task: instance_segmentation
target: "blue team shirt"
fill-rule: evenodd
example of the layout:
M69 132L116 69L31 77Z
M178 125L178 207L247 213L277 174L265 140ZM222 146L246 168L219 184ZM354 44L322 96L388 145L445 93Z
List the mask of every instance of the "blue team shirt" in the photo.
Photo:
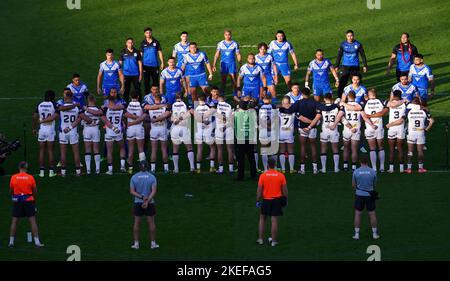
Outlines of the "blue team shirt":
M209 61L207 55L203 52L202 51L198 51L198 52L194 54L188 53L184 55L183 56L183 64L185 67L185 76L197 76L202 75L206 73L205 66L205 64L210 62Z
M184 45L180 42L178 42L178 43L174 45L174 49L173 50L176 54L177 62L177 66L180 67L183 62L183 56L189 52L189 42L186 42L186 45Z
M78 86L76 86L72 83L66 86L69 88L73 94L73 100L75 103L79 103L82 108L85 104L85 93L89 92L88 91L87 85L80 81L80 85Z
M136 49L134 47L131 52L126 48L124 48L121 52L120 59L122 62L122 66L123 74L126 76L139 76L139 65L138 61L142 61L140 52Z
M434 78L434 77L431 70L428 66L424 64L422 67L418 67L415 65L411 65L409 73L409 76L412 80L412 84L418 88L419 89L428 89L429 80Z
M167 67L161 72L160 79L165 82L165 89L166 93L174 93L181 92L182 88L182 86L183 72L178 68L174 68L176 69L172 71Z
M407 84L409 85L404 86L399 82L392 87L392 92L399 90L402 92L402 99L404 99L410 102L411 102L418 92L417 88L411 83Z
M360 85L358 88L354 88L351 84L344 88L344 95L347 96L350 91L354 91L356 95L355 100L356 103L360 103L364 100L367 95L367 90L364 86Z
M344 66L359 66L359 51L361 47L361 43L356 40L351 43L344 41L341 45L342 51L343 49L342 64Z
M105 86L115 86L119 85L118 80L119 82L119 76L120 66L118 62L114 61L110 64L108 64L106 60L101 63L100 64L99 72L103 73L102 78L102 85Z
M310 63L308 67L308 71L311 71L313 75L313 82L314 86L323 85L328 85L329 83L329 71L331 67L333 67L331 62L327 59L325 59L321 62L318 61L314 59Z
M260 54L255 55L255 60L256 64L260 66L263 70L264 74L269 75L272 73L272 65L274 60L272 55L268 53L263 56L259 55Z
M357 169L353 172L353 182L356 184L357 188L355 192L355 194L359 196L363 196L367 197L370 196L370 191L373 191L377 180L376 172L371 168L367 166L363 167L361 167Z
M159 66L158 55L158 51L161 51L161 47L159 43L159 41L154 38L153 37L151 42L148 42L145 38L142 42L140 51L142 52L143 60L143 65L146 66L155 67Z
M240 69L239 75L243 77L243 88L259 88L261 85L261 79L263 75L264 75L263 70L260 66L255 64L253 67L248 64L244 64Z
M147 105L152 105L156 104L154 97L151 93L144 96L142 105L144 106ZM161 104L166 104L167 101L166 100L164 96L162 96L161 100Z
M229 64L235 63L236 59L236 54L240 52L239 48L239 44L233 40L229 42L222 40L217 45L217 50L220 51L221 62Z
M289 54L294 52L292 45L289 41L284 41L280 43L276 40L273 40L269 45L268 53L272 54L273 57L275 62L285 64L289 63Z

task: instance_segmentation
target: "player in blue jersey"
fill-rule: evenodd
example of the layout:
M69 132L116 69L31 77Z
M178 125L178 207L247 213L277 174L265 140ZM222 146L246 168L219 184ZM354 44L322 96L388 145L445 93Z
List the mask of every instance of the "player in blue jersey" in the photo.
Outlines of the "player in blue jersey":
M236 58L240 67L242 63L239 47L239 44L232 39L231 30L226 29L224 32L224 40L220 41L217 45L216 53L215 53L212 70L216 73L216 64L219 58L221 59L220 63L221 83L221 92L224 93L225 89L226 81L228 76L230 77L232 84L233 92L236 93L236 75L237 71Z
M412 101L415 97L419 97L419 93L417 89L413 84L409 82L407 74L403 74L400 78L400 82L396 84L392 87L390 98L391 101L393 98L393 93L398 89L401 93L401 99L406 100L408 103Z
M341 96L344 91L344 89L347 85L349 78L356 74L361 77L360 66L360 62L359 57L361 57L363 64L363 73L367 72L367 62L364 50L362 44L358 41L354 39L354 33L351 29L346 32L346 41L342 42L339 49L337 57L337 61L335 66L336 72L339 72L339 68L341 71L341 76L339 82L338 92L338 96Z
M418 53L416 46L410 43L409 34L405 32L401 35L400 43L396 45L393 49L387 68L386 72L386 76L390 74L391 69L395 62L397 62L396 73L397 81L400 82L400 77L404 75L408 75L410 67L413 63L414 58Z
M72 92L73 96L73 101L78 104L82 107L86 104L86 98L89 94L88 90L87 85L82 82L79 74L75 73L72 77L72 83L71 83L66 87Z
M142 58L143 72L144 88L145 94L149 93L150 89L150 85L159 85L159 80L160 70L164 70L164 60L162 51L161 46L158 40L152 36L152 28L146 27L144 30L145 37L140 46L140 51ZM152 81L150 84L150 80Z
M278 30L275 36L275 40L271 41L269 45L268 53L270 53L273 57L279 74L281 73L289 89L290 88L291 82L291 73L289 63L289 54L290 54L294 63L294 71L298 70L298 61L292 45L287 39L285 34L283 30Z
M120 93L123 94L124 90L124 77L122 71L118 62L114 60L114 53L113 49L106 49L106 60L100 63L99 71L97 77L97 93L105 98L109 96L109 93L112 88L120 89Z
M189 52L183 56L183 63L180 69L184 72L186 83L189 87L189 91L191 95L193 101L197 101L197 95L196 90L199 86L205 94L208 86L208 80L212 81L213 75L212 69L207 56L204 52L198 50L197 43L191 42L189 45ZM205 65L209 74L207 78L206 74Z
M142 80L143 74L143 68L141 52L134 47L134 40L131 38L127 38L125 48L121 52L120 56L119 63L123 72L124 78L124 92L123 97L127 103L129 100L129 94L131 89L131 85L133 85L135 92L139 93L139 100L141 100L140 84Z
M256 64L255 59L255 55L251 52L247 57L247 63L243 65L240 69L239 74L237 81L237 88L238 92L237 94L238 98L243 98L248 96L255 101L259 101L264 95L267 90L266 78L263 70L260 66ZM242 90L241 87L242 83L243 85Z
M435 82L434 77L431 70L429 66L425 65L424 62L423 55L417 54L414 59L414 64L410 66L409 77L409 81L416 87L419 92L421 101L425 106L428 99L433 97L435 93ZM430 87L430 93L427 91Z
M183 55L187 54L189 51L188 31L182 31L180 35L180 42L174 45L174 47L172 53L172 57L174 57L178 60L176 66L180 69L183 62Z
M164 92L165 99L168 104L173 104L176 99L176 94L183 91L187 94L187 90L184 83L185 82L183 73L180 69L176 67L176 61L174 57L170 57L168 60L168 67L164 69L161 73L160 82L160 90ZM165 86L165 92L164 89L164 84Z
M275 87L278 83L278 71L276 66L272 55L267 53L268 47L266 43L262 42L262 43L258 44L258 48L259 52L255 57L255 61L257 65L258 65L262 68L266 78L266 83L269 91L272 97L276 98L276 89Z
M320 101L320 98L328 93L332 94L332 90L330 86L329 77L329 70L335 79L335 87L339 87L339 78L332 64L328 59L324 58L324 51L321 49L317 49L315 55L315 59L310 62L307 71L305 79L305 87L309 87L309 78L312 72L313 76L313 92L315 101Z
M344 88L341 98L341 102L346 102L348 93L352 91L355 93L355 101L356 103L360 103L368 98L367 95L367 90L364 86L360 84L361 79L360 75L356 74L352 76L352 84L351 84Z

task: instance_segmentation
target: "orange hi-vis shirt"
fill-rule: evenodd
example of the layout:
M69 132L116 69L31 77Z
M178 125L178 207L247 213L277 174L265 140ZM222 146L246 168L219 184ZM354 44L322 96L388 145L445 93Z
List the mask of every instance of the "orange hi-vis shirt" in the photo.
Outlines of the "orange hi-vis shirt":
M258 185L262 187L262 191L263 199L272 199L277 198L282 196L282 186L287 184L286 183L286 179L284 175L284 174L275 170L269 170L260 175Z
M32 196L33 192L33 188L37 187L36 186L35 178L31 175L26 173L17 173L12 176L10 182L10 188L13 192L13 195L30 195L30 197L25 201L34 201L34 197Z

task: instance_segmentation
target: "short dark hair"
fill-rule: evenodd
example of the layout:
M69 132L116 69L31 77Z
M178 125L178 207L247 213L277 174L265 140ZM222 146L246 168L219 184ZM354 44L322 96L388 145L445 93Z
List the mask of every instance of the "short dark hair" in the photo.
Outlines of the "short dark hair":
M349 34L350 33L354 35L354 31L350 29L346 31L346 34Z
M409 39L410 36L408 32L403 32L402 35L407 35L405 36Z
M157 100L155 99L161 100L162 98L162 97L161 93L156 93L158 94L155 94L154 99Z
M324 52L323 49L319 49L321 48L317 49L316 50L316 54L318 52L322 52L323 53Z
M286 41L287 39L287 37L284 31L283 30L279 30L275 33L278 34L282 34L284 39L282 40ZM275 38L276 40L276 35Z
M210 88L210 92L213 90L219 90L219 87L215 85L211 85Z
M258 49L258 51L261 47L265 47L265 49L268 49L268 47L266 43L264 42L260 42L262 43L259 43L257 47Z
M174 59L172 60L176 60L175 57L171 56L167 59L169 60Z
M304 87L303 86L300 90L302 94L308 97L310 96L311 92L309 88Z
M365 154L361 154L359 158L360 163L366 165L368 164L368 155L364 153Z
M44 95L44 100L47 101L54 101L55 97L55 92L52 90L47 90Z
M393 92L393 97L400 99L402 98L402 91L400 90L396 90L394 91Z
M422 54L417 54L416 53L415 58L418 58L423 59L424 58Z
M352 89L347 95L348 98L355 99L356 98L356 94Z
M183 93L179 92L178 91L175 95L175 98L178 99L183 99Z
M295 82L291 84L291 90L293 86L299 86L301 85L297 82Z
M139 93L136 91L132 91L130 95L131 98L134 99L135 99L139 98Z
M106 49L105 53L114 53L113 49L111 48L107 48L109 49Z
M361 81L361 75L357 73L356 73L352 75L351 78L355 77L355 76L359 78Z
M28 169L28 163L25 161L21 161L20 163L19 161L18 168L19 169Z
M197 43L195 42L190 42L189 46L190 45L193 45L197 46Z
M66 87L63 89L64 92L69 91L71 93L72 93L70 88Z
M152 32L152 28L151 27L147 27L145 28L144 29L144 33L148 31Z
M139 162L139 167L141 171L148 171L149 169L149 165L147 161L145 160Z
M199 99L197 100L205 101L206 97L207 96L203 93L199 93L201 94L198 94L197 98Z
M268 160L268 164L269 168L274 169L276 166L276 161L274 157L269 157Z
M129 40L133 41L135 40L131 37L129 37L125 40L128 41Z
M188 35L188 32L186 31L182 31L180 34L180 36L184 34Z
M332 100L333 96L332 98L332 93L326 93L324 97L324 99L327 99Z
M72 79L76 78L80 78L80 74L76 73L75 72L72 76Z
M88 102L94 102L96 100L94 95L90 94L89 94L87 98Z

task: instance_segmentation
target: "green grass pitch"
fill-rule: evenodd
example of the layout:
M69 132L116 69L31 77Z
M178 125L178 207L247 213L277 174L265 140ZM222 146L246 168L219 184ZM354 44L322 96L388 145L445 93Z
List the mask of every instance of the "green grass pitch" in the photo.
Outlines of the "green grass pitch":
M299 1L293 0L269 2L252 0L230 1L209 1L208 5L195 1L157 1L81 0L81 10L68 10L65 1L0 1L0 30L2 62L0 70L0 130L10 138L23 138L23 124L27 125L26 131L28 156L33 172L37 171L37 144L31 133L31 115L35 105L48 87L60 94L74 72L78 72L93 92L99 63L104 59L104 50L111 46L118 54L126 37L133 36L140 43L144 26L152 26L167 59L182 30L190 31L190 40L203 45L214 45L222 38L223 28L232 28L234 39L242 45L254 45L261 41L270 42L276 29L283 29L294 46L300 62L300 70L293 74L295 81L303 81L307 63L311 60L315 49L321 47L334 63L339 43L344 40L344 32L351 27L365 47L370 69L363 82L368 87L375 87L385 96L395 81L394 75L385 78L384 73L392 48L399 40L401 32L407 31L435 74L437 98L429 106L437 124L428 136L425 167L433 172L423 175L382 174L379 178L380 201L377 208L381 239L375 242L370 239L366 218L359 242L352 241L353 198L350 173L318 175L287 175L290 202L280 223L280 247L256 246L258 212L254 205L256 182L235 183L230 175L216 176L205 172L199 175L158 175L159 189L157 196L157 239L161 248L154 251L149 250L148 233L143 227L142 250L131 251L132 233L131 197L128 193L129 175L123 175L74 178L37 179L40 237L47 247L36 250L24 240L29 224L23 220L19 229L16 248L7 249L10 218L9 177L0 177L0 260L66 260L66 247L73 244L80 246L82 260L355 260L366 260L366 247L372 244L380 245L382 260L450 260L450 225L448 221L450 188L450 174L442 166L445 159L444 122L449 121L450 64L448 52L450 33L448 26L449 3L437 0L423 1L382 0L381 10L368 10L365 1ZM22 149L9 158L5 167L9 173L14 171L16 163L24 157ZM207 55L212 59L214 48L206 48ZM282 82L277 92L287 92ZM185 198L184 193L193 193L193 198ZM243 55L255 49L243 48ZM213 82L219 83L217 74Z

